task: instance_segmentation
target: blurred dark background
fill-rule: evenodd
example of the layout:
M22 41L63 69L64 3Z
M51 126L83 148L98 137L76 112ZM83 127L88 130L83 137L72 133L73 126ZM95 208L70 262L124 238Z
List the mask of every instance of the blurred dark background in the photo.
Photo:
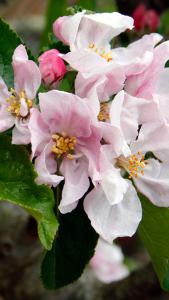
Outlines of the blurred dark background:
M125 13L131 15L134 9L141 3L145 4L148 9L152 8L156 10L157 12L162 13L165 9L169 8L169 0L136 0L138 1L132 0L118 0L116 1L120 12Z

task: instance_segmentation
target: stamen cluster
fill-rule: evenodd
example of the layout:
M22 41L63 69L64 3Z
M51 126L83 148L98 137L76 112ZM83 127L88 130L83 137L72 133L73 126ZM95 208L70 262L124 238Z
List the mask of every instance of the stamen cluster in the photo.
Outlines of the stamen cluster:
M134 178L138 178L139 174L144 175L144 171L143 170L145 167L147 163L145 160L144 155L142 155L141 151L138 151L137 154L133 154L130 156L126 158L122 156L121 155L118 159L118 166L122 167L124 169L129 173L129 177L130 179Z
M106 103L101 103L100 106L100 111L98 116L98 120L104 122L106 122L110 120L109 109L108 103L104 102Z
M11 88L10 91L11 91L11 95L10 97L6 99L6 101L9 105L7 109L7 111L11 113L13 115L17 117L22 117L20 113L21 105L21 100L23 99L27 105L28 109L28 113L32 107L33 103L32 100L28 99L26 96L25 90L18 93L14 90L16 89Z
M112 55L110 51L108 52L107 53L103 47L100 49L96 47L94 43L92 43L88 45L89 49L91 49L96 53L106 60L108 61L106 62L108 62L112 61L113 57L112 59Z
M130 175L129 178L137 178L139 174L144 175L144 173L143 169L144 169L146 165L146 160L145 162L144 156L139 150L138 153L135 155L131 155L129 159L129 171Z
M52 147L52 152L55 153L58 158L59 158L63 155L66 154L68 159L73 159L73 155L77 141L75 137L70 137L64 132L61 133L63 134L56 133L58 134L54 134L53 133L52 138L54 142L54 145Z

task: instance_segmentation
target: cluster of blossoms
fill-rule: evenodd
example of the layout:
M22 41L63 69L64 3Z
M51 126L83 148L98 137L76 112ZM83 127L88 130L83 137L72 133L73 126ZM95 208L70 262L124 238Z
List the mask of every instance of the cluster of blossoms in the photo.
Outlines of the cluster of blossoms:
M13 56L14 87L9 91L1 77L0 82L0 133L12 128L12 143L25 145L30 144L32 150L31 157L38 175L37 183L56 187L62 182L63 187L61 199L58 209L63 214L70 212L75 209L80 199L85 195L84 204L84 209L97 233L106 241L110 243L117 237L132 236L135 232L142 217L142 208L137 192L143 193L155 206L169 207L169 83L169 72L165 65L169 58L169 41L161 42L162 36L156 33L147 35L126 47L111 48L113 38L125 31L133 29L133 18L116 13L88 14L84 11L71 16L62 17L55 21L53 27L54 33L62 42L70 47L70 52L61 55L56 49L50 50L40 56L39 61L39 68L33 61L29 60L24 46L20 45L16 49ZM75 70L77 74L75 81L75 94L59 91L59 82L69 70ZM37 94L39 87L42 82L48 87L48 91Z

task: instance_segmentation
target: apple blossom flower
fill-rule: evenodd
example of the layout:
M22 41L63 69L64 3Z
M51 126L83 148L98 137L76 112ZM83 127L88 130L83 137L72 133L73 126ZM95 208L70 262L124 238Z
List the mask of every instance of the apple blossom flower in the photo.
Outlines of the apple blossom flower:
M167 170L169 161L165 158L164 153L168 150L169 144L169 124L165 118L156 110L154 116L149 117L148 108L151 104L153 109L153 101L144 101L144 99L134 98L121 91L115 98L111 108L110 114L111 124L114 126L118 127L125 140L129 147L131 153L134 153L129 157L141 161L141 168L136 169L136 173L131 174L130 167L128 170L132 179L141 192L148 197L151 202L158 206L168 207L169 203L168 202L169 183ZM132 106L137 106L138 111L136 114L136 109L131 113L137 116L130 122L131 114L130 112L130 117L126 118L127 105L123 111L123 104L126 100L132 103L127 107L132 111ZM130 135L126 134L125 126L129 129L133 128L133 123L135 122L135 128L138 127L138 131L134 133L134 129ZM156 159L151 159L149 158L144 161L144 157L147 152L151 152L155 155ZM141 182L147 182L147 189L141 189ZM118 118L115 117L118 106ZM152 108L152 115L154 112ZM160 140L160 143L156 142ZM141 160L139 158L141 154ZM154 191L156 195L153 195ZM158 172L154 171L158 170Z
M28 56L25 48L23 45L19 45L15 50L13 55L12 62L14 73L14 88L10 88L10 92L2 78L0 78L0 132L3 132L14 126L12 133L12 143L17 144L28 144L30 141L30 136L28 128L28 122L30 114L30 111L33 105L36 94L41 82L41 75L39 70L37 66L33 61L28 59Z
M99 55L107 60L111 60L111 54L109 58L109 52L107 52L110 48L109 43L112 39L124 31L133 28L133 20L131 17L123 15L117 12L109 13L104 13L86 14L85 10L72 16L66 16L59 18L54 22L53 27L54 34L64 43L70 46L70 50L73 51L83 49L85 48L95 53L98 53Z
M39 62L39 67L42 77L44 84L48 87L56 88L57 87L59 82L64 76L66 72L66 68L65 64L63 60L59 55L60 54L58 50L54 49L52 49L45 52L40 56L38 60Z
M81 99L77 96L72 94L55 90L53 90L46 93L39 93L39 103L40 111L36 108L32 110L29 126L31 136L32 152L32 157L36 157L35 163L35 167L38 174L37 183L41 184L43 183L52 186L57 186L61 180L65 179L64 187L62 193L62 197L59 208L62 213L66 213L69 212L76 207L78 201L87 191L89 187L89 176L93 183L99 179L99 164L101 131L97 123L94 122L91 111L86 102L85 99Z
M75 14L74 16L62 17L55 21L53 28L57 37L70 46L70 52L62 56L65 61L69 63L71 67L80 72L83 73L76 81L76 88L82 88L84 84L88 90L88 83L91 87L91 82L94 82L102 80L107 87L107 95L109 89L111 94L119 92L123 87L125 79L123 69L115 64L112 58L110 43L111 39L127 29L133 29L133 19L118 13L109 13L95 14L87 15L84 10L83 12Z
M130 236L134 234L138 226L142 216L142 211L140 202L136 191L129 180L132 179L137 189L149 199L153 204L163 207L169 207L169 181L168 176L169 164L166 160L162 161L162 154L169 148L169 126L164 119L154 121L140 124L140 119L139 112L142 102L132 100L128 108L134 106L138 111L135 118L131 122L126 112L127 107L123 108L125 96L125 92L120 92L114 99L111 105L110 114L110 123L104 123L103 138L106 144L101 146L100 169L101 179L92 191L86 197L84 203L84 207L92 225L102 238L109 242L118 237L126 236ZM157 159L145 157L147 152L153 153ZM126 135L127 130L131 133ZM128 179L125 177L128 173Z
M116 281L120 280L124 278L129 275L129 271L127 267L124 265L123 261L124 257L121 248L115 244L110 245L102 239L100 238L98 241L93 258L90 261L90 265L97 279L106 284Z
M111 65L117 65L125 67L125 72L127 72L127 75L134 73L139 73L145 69L151 62L153 58L153 53L154 46L162 40L162 36L156 33L151 33L153 34L145 35L140 39L132 43L127 47L121 47L113 48L109 50L112 56L112 60L107 60L96 52L90 51L86 48L74 51L69 52L62 56L74 69L82 73L88 73L97 72L99 68L110 68Z
M102 87L101 100L107 100L110 96L120 91L123 87L126 78L142 72L152 63L154 47L162 38L159 34L154 34L146 35L138 41L131 44L127 48L123 47L111 49L110 44L111 39L127 29L132 29L133 21L131 18L118 14L120 13L86 15L84 11L73 16L63 17L55 21L54 26L54 30L55 34L70 46L70 52L62 56L65 61L69 63L71 67L79 72L75 82L75 93L81 97L86 97L89 90L94 85L101 81L103 82ZM66 29L70 27L70 32Z
M108 100L111 95L115 94L120 91L124 86L124 82L127 90L127 84L132 76L141 74L151 65L154 57L154 46L163 38L158 34L145 35L145 36L139 40L135 42L130 44L127 48L123 47L115 48L111 50L113 58L113 61L108 62L102 58L98 58L95 54L91 53L86 53L85 50L81 51L80 53L70 52L63 56L63 57L73 68L79 72L76 78L75 83L75 93L81 97L86 97L95 84L98 85L98 81L99 82L103 81L99 88L99 100ZM126 82L126 78L130 78ZM137 83L133 83L134 86Z

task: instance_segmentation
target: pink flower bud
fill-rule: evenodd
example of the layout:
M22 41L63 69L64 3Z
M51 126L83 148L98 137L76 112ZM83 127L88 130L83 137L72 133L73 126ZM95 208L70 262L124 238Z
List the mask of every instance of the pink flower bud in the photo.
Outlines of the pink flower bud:
M144 4L141 4L137 6L133 13L134 23L135 28L138 32L139 31L144 28L144 17L146 10L146 8Z
M146 8L144 4L139 4L141 5L137 6L133 13L134 22L135 28L137 31L143 30L147 27L149 31L156 31L157 27L158 28L160 20L159 16L156 12L156 11L152 9L148 10Z
M150 9L152 10L147 10L145 17L145 23L150 30L150 31L154 32L152 31L156 31L159 25L160 21L159 15L154 11L156 10Z
M43 53L39 58L39 67L42 77L43 80L46 86L49 86L53 88L57 87L57 86L59 82L64 76L66 72L66 66L64 62L60 56L59 57L60 52L54 48Z

